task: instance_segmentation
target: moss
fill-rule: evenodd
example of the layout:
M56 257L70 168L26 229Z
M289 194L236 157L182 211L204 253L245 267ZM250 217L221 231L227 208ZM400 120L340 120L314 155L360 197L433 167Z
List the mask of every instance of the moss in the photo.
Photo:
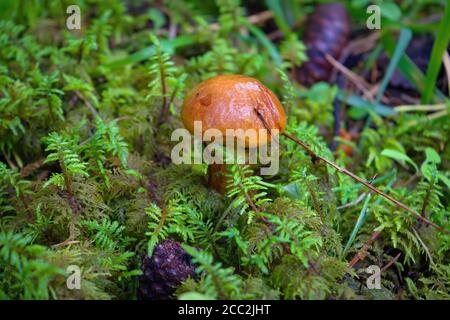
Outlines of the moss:
M199 277L187 279L176 293L197 292L208 298L239 299L448 299L450 237L378 197L308 154L291 140L281 140L280 170L275 176L259 176L251 167L229 166L228 195L220 195L206 185L207 173L194 165L174 165L170 160L172 130L181 127L180 110L185 93L200 81L220 73L239 73L258 78L281 98L288 115L287 130L307 143L319 155L345 166L448 231L449 224L449 115L426 121L426 115L404 114L388 117L370 111L372 125L364 126L352 108L342 123L359 129L360 141L342 141L352 149L352 156L331 150L334 123L333 102L338 91L335 85L322 83L307 89L295 82L295 69L305 63L305 47L293 32L280 42L268 42L260 36L269 34L274 24L250 28L243 18L254 8L234 0L224 0L207 6L201 1L170 1L168 15L135 11L119 0L80 2L83 19L82 30L72 32L62 26L66 15L54 0L36 8L33 1L9 1L0 17L0 271L0 299L136 299L137 283L142 256L151 254L155 246L166 238L181 242L193 257ZM367 290L365 268L372 264L383 268L380 291ZM66 283L69 265L80 266L82 273L81 290L68 290ZM301 4L306 8L294 14L300 22L311 5ZM177 25L177 37L173 39L167 18ZM370 241L374 231L380 232L375 242ZM355 15L353 23L364 23Z

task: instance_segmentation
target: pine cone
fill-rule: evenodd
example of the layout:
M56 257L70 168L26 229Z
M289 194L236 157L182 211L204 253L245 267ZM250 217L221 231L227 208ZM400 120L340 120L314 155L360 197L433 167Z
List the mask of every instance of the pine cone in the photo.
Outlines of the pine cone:
M166 240L157 245L151 257L147 256L143 259L142 269L143 273L139 278L140 285L137 297L141 300L169 300L179 285L189 277L195 277L195 266L191 261L191 256L185 252L179 243L171 240Z
M328 54L338 60L342 51L348 43L350 35L350 21L345 7L339 3L329 3L316 6L315 11L307 18L303 40L307 48L307 52L309 59L297 72L299 82L308 86L320 81L327 81L331 74L333 67L324 56Z

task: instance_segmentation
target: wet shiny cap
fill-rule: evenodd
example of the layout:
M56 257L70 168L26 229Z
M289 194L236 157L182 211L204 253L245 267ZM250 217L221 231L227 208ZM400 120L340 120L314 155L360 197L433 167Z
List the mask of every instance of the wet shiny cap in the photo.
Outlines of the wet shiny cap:
M274 93L257 80L253 78L241 75L229 74L231 75L221 75L210 78L200 83L188 93L183 104L181 117L185 127L194 134L194 121L200 121L202 125L202 134L209 129L219 129L225 138L227 129L256 129L256 137L238 135L237 139L245 143L245 147L256 147L267 143L267 139L264 139L264 135L259 135L259 129L278 129L280 133L284 131L286 123L286 118L284 110L280 102ZM269 132L266 137L269 139L275 136Z

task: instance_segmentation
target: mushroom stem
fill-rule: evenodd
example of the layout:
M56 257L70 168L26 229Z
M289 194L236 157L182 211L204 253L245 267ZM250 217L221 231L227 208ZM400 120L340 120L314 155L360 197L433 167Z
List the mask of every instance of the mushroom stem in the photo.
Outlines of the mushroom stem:
M226 164L210 164L208 168L208 185L215 189L217 191L222 194L226 194L227 178L225 175L228 171L227 166Z

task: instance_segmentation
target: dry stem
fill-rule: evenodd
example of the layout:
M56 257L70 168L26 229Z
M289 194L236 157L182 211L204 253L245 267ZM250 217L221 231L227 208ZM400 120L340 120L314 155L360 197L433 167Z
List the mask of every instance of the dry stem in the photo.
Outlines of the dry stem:
M354 180L363 185L372 191L376 193L401 208L410 213L418 219L429 225L430 225L443 232L449 233L440 226L429 220L418 213L401 202L397 200L378 189L368 182L345 168L339 166L333 162L325 158L314 153L310 147L305 143L296 137L292 135L287 133L283 133L284 136L290 139L305 149L308 153L313 159L318 159L326 163L334 168L339 172L344 174L350 177Z
M313 160L318 159L326 163L334 168L339 172L344 174L350 177L354 180L363 185L372 191L383 197L389 201L393 203L399 207L410 213L418 219L429 225L430 225L443 232L450 234L447 230L445 230L440 226L429 220L409 207L378 189L368 182L345 168L339 166L330 160L321 156L316 154L308 145L296 137L288 133L284 132L283 135L296 143L306 150ZM257 109L253 109L263 124L266 129L270 132L272 131L263 116Z

